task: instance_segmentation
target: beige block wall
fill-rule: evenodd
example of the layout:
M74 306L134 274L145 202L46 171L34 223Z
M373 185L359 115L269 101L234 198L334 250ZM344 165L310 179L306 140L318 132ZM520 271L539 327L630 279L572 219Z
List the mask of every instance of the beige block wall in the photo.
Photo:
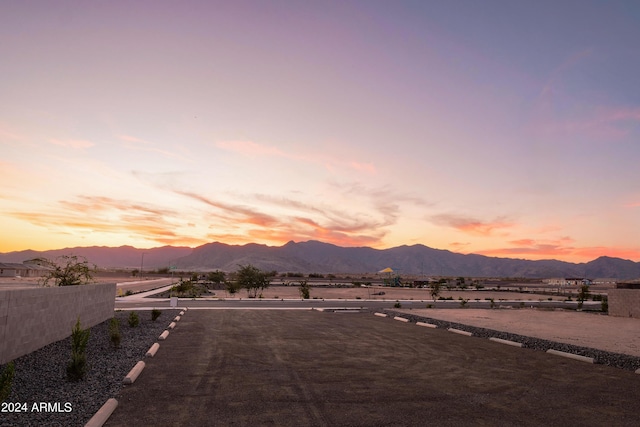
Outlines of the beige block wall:
M21 289L0 289L0 364L2 364L69 336L79 315L82 329L91 327L113 317L115 304L115 284L91 284L91 285Z
M612 289L608 291L609 314L610 316L640 318L640 289Z

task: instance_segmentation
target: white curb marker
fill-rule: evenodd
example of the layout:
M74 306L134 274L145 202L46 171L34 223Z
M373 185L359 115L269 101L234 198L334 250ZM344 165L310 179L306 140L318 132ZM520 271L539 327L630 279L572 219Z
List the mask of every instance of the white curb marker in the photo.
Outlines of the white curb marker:
M594 358L578 355L551 349L550 349L546 351L547 353L556 355L588 363L595 363Z
M85 427L100 427L105 424L105 423L114 411L118 405L118 401L113 398L109 398L103 405L85 425Z
M437 325L423 322L417 322L416 325L431 328L437 328Z
M154 343L150 348L145 355L145 357L153 357L156 353L159 348L159 343Z
M473 334L470 332L457 329L453 328L448 328L447 330L450 332L462 335L468 336L472 336Z
M377 312L373 314L376 316L381 317L388 317L388 315L384 313L381 313Z
M123 380L123 384L124 384L128 385L133 384L144 368L146 364L142 361L138 361L136 364L127 375Z
M166 330L159 336L158 340L166 340L167 336L168 338L169 333L169 332L170 331Z
M489 340L495 342L508 345L522 348L523 346L523 344L518 342L512 341L507 340L494 337L490 337Z
M409 319L403 318L404 317L395 316L394 319L395 320L403 322L409 322Z

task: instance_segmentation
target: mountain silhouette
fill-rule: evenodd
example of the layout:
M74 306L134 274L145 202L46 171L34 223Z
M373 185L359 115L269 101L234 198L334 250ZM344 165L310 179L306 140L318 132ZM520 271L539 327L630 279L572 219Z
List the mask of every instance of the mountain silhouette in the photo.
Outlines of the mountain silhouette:
M47 251L23 251L0 254L0 262L20 262L38 257L53 259L61 255L71 254L85 257L92 263L103 268L140 268L142 262L145 270L174 266L179 270L202 271L219 270L228 272L237 270L239 265L251 264L266 271L313 273L342 273L357 274L372 273L390 267L401 274L440 276L507 277L541 278L548 277L571 277L610 278L627 280L640 278L640 263L622 259L603 256L586 263L573 263L556 260L531 260L491 257L475 254L462 254L428 247L420 244L409 246L405 245L387 249L376 249L368 247L343 247L317 241L295 242L291 241L282 246L269 246L261 244L230 245L218 242L208 243L195 248L166 246L148 249L140 249L129 246L113 247L98 246L69 248Z

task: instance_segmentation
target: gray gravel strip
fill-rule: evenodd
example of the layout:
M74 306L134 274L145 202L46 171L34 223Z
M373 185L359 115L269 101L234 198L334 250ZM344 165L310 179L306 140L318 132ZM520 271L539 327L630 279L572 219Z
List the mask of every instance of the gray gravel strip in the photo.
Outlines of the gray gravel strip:
M87 360L89 367L84 381L76 382L68 382L66 378L66 368L71 356L71 337L56 342L15 360L15 374L10 395L0 408L0 426L83 426L100 408L109 398L117 396L122 386L123 379L138 361L144 359L146 352L166 327L179 310L163 310L162 314L154 323L151 319L151 311L137 311L140 321L139 325L133 328L128 325L129 311L120 311L113 313L120 323L121 341L120 348L114 349L110 343L108 330L109 320L91 328L87 351Z
M578 355L594 358L595 363L632 371L640 368L640 357L612 352L586 347L578 346L510 333L478 327L416 315L385 309L384 312L391 316L400 316L408 319L412 322L424 322L434 324L439 328L449 329L450 328L471 332L475 337L488 338L493 337L516 342L522 343L523 347L540 351L546 351L551 349Z

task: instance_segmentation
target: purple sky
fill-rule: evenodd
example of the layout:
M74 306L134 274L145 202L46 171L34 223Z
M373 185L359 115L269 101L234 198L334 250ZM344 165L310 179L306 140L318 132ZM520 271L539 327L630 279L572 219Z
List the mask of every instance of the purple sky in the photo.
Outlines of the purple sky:
M550 258L584 262L604 254L640 261L640 83L640 3L636 1L361 1L357 2L267 1L137 1L5 1L0 2L0 219L3 225L0 251L96 245L150 247L168 244L194 246L209 242L278 244L315 239L347 246L362 245L382 248L415 243L460 252L535 259Z

